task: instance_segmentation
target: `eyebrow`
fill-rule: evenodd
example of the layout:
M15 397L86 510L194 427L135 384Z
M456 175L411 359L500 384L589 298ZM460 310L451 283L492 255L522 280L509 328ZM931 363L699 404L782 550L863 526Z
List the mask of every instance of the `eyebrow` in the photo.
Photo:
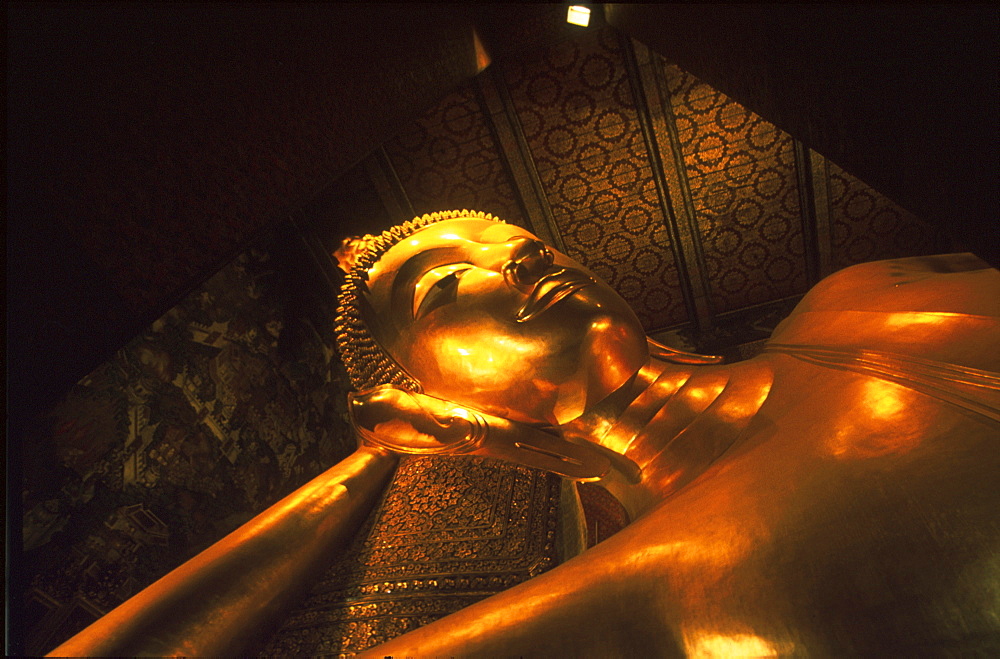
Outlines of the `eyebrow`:
M467 250L465 245L450 245L428 249L407 259L397 272L390 287L390 316L397 329L403 329L412 322L411 314L414 290L419 279L428 271L434 267L467 262Z

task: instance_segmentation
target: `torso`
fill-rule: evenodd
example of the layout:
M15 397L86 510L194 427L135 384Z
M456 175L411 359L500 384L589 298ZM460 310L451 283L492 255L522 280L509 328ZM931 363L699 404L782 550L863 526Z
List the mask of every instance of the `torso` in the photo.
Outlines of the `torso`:
M727 367L684 367L659 384L664 395L647 420L609 429L602 442L643 465L641 492L630 504L642 514L626 529L554 570L379 649L400 654L443 653L606 656L709 654L822 656L991 652L1000 638L1000 607L995 585L1000 566L1000 388L997 318L1000 314L1000 272L971 268L973 261L888 262L849 269L821 283L774 335L772 350L751 361ZM864 295L847 296L844 287L867 284ZM976 287L946 285L958 278ZM766 385L766 398L748 395ZM861 317L869 324L849 328Z
M717 649L789 652L876 654L976 646L1000 635L993 582L1000 569L1000 327L1000 273L962 255L866 264L838 273L813 290L771 339L770 353L720 374L714 369L699 370L684 386L696 386L698 375L709 390L723 384L718 400L744 383L762 382L768 372L775 376L766 400L732 447L698 477L609 542L608 552L644 558L633 562L636 583L657 583L651 596L669 616L675 639L690 654ZM675 472L680 434L658 458L644 465L644 479ZM651 422L637 440L654 447L669 424ZM716 409L718 402L689 424L688 433ZM633 456L650 455L632 444ZM699 432L710 439L726 433ZM678 407L668 399L662 411Z
M769 357L777 375L771 394L739 443L697 479L609 542L622 543L607 550L622 555L645 557L634 564L636 583L658 583L651 596L670 613L670 624L689 653L716 636L737 643L762 643L780 653L806 649L813 653L878 655L974 641L998 635L990 574L997 574L1000 545L1000 460L998 424L899 385L872 377L791 362L794 357Z

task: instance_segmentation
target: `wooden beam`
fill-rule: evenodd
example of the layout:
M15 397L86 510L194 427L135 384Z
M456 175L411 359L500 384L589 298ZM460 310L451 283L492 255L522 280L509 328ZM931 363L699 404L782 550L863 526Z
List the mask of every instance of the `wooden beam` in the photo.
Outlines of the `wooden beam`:
M668 229L682 287L682 294L690 316L700 331L712 327L713 308L704 257L697 227L695 212L674 117L667 91L662 59L640 43L622 35L620 37L642 130L646 143L653 175L661 201L664 219Z
M550 207L516 111L498 65L495 63L482 74L476 77L477 96L499 147L501 157L507 168L516 195L530 229L543 241L565 252L565 245Z
M815 151L808 149L815 218L815 231L818 253L818 275L820 279L832 273L832 238L829 184L829 169L827 159Z
M395 222L402 222L411 218L416 214L384 148L380 146L363 160L363 165L376 191L379 198L389 217Z
M793 139L793 149L798 193L803 245L803 256L805 263L806 276L809 287L817 283L820 277L819 248L817 233L817 212L813 180L813 172L808 147L798 139Z

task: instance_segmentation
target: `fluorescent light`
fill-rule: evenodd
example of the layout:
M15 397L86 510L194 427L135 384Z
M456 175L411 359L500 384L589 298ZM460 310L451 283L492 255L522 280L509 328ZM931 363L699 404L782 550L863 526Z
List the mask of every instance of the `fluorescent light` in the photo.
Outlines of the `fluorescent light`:
M567 21L568 23L585 27L589 24L591 10L587 7L577 5L573 5L568 7Z

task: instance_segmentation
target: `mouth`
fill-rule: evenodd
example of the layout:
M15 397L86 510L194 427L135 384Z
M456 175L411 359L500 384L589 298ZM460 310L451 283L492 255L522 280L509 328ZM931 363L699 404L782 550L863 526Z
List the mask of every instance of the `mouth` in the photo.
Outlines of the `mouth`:
M526 322L536 317L563 299L580 289L593 283L592 279L581 272L574 270L561 268L543 276L535 285L524 304L517 313L516 322Z

